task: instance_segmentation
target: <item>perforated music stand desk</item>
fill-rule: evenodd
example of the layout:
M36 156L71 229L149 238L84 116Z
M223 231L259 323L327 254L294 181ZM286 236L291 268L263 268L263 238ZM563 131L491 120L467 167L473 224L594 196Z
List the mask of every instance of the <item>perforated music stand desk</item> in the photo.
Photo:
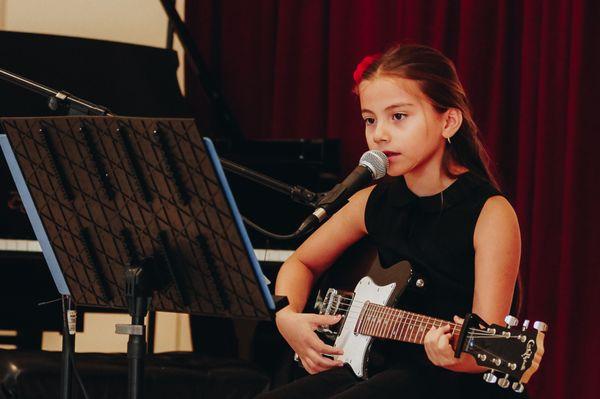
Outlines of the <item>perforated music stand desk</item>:
M151 308L155 310L258 320L271 320L275 307L212 142L200 135L192 119L153 119L110 117L55 117L51 118L0 118L0 144L59 293L71 296L77 305L124 310L128 308L126 293L126 274L133 266L145 271L143 282L151 285Z

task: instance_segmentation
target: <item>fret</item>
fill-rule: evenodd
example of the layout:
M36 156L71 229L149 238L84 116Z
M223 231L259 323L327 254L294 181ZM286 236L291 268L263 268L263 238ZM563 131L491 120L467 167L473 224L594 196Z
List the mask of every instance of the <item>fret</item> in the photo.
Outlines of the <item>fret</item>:
M388 326L387 319L387 308L385 307L380 307L380 312L381 328L380 337L385 338L386 336L386 331Z
M383 338L384 336L385 338L385 329L387 325L386 326L385 319L385 308L383 307L379 307L379 337Z
M386 322L387 328L385 332L385 336L386 338L390 338L393 327L393 319L394 313L393 308L389 307L387 307L386 318Z
M414 314L411 330L411 333L409 337L411 343L416 343L416 335L418 334L419 316L418 314Z
M378 321L376 308L374 304L370 304L371 310L371 333L373 336L377 336L377 328L378 326L377 321Z
M401 339L402 335L402 331L406 320L406 312L402 311L399 312L398 328L396 336L396 339Z
M413 341L415 343L421 343L419 336L421 334L424 322L425 316L420 314L417 314L417 320L415 328L416 330L415 335Z
M414 343L422 343L424 335L423 336L423 331L426 321L426 316L418 314L417 317L417 328L416 326L417 331L416 331L414 339Z
M418 331L416 339L417 344L418 343L423 343L426 330L427 323L429 318L425 315L421 315L421 319L419 324L418 327Z
M382 332L384 327L383 324L382 316L383 310L381 307L377 306L377 325L376 329L377 335L378 337L382 337Z
M366 326L368 318L368 307L367 305L363 305L362 310L361 308L360 326L357 325L356 332L360 334L365 334L366 336Z
M362 328L363 326L365 313L366 307L363 306L360 310L358 317L358 319L354 329L354 333L362 333Z
M372 304L369 303L367 306L366 317L365 327L365 331L367 335L372 335L373 317Z
M407 341L407 334L410 322L410 317L411 319L410 312L405 312L405 316L403 325L401 331L400 337L402 341Z
M397 329L398 316L399 310L395 309L392 309L391 314L390 320L391 326L389 336L392 339L394 339L395 332Z
M385 307L381 310L383 310L382 316L382 320L383 328L382 337L387 338L388 338L388 333L390 324L389 307Z
M435 319L431 317L427 317L427 321L426 324L423 325L423 330L421 342L424 342L425 336L429 331L430 330L432 325L435 321Z
M398 335L399 328L401 324L402 311L398 310L395 313L393 327L394 325L391 338L393 339L397 339Z
M387 319L386 315L387 311L387 308L383 307L379 307L380 313L379 312L380 323L380 337L385 338L385 332L387 328Z
M416 320L415 314L411 312L410 315L409 324L408 322L407 331L408 335L406 340L408 341L406 342L412 342L412 336L414 332L414 327Z
M374 304L370 304L371 312L371 326L370 331L371 329L371 334L375 336L377 335L377 326L378 328L377 321L377 312L376 307Z
M407 328L407 332L408 334L406 340L408 342L412 342L412 336L414 333L414 328L416 321L416 316L414 313L410 312L410 317L409 322Z

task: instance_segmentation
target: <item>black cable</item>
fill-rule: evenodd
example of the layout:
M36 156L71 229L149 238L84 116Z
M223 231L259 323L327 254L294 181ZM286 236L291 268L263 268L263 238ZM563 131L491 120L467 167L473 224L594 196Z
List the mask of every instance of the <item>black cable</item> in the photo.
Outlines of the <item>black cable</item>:
M285 235L276 234L264 229L253 222L246 217L242 216L244 222L250 227L260 233L268 237L279 240L290 240L300 238L307 235L315 229L304 229L301 227L299 228L293 233Z
M84 397L84 399L90 399L86 389L84 385L80 375L77 369L73 352L74 352L74 346L73 350L69 352L69 357L72 368L73 373L78 383ZM71 341L71 337L69 331L67 316L67 305L65 302L65 298L63 295L62 300L63 327L63 334L67 334L66 340ZM71 342L68 343L71 345Z
M70 354L71 365L72 365L74 375L76 379L84 397L84 399L90 399L88 394L86 390L80 375L76 367L75 362L74 355L72 351Z

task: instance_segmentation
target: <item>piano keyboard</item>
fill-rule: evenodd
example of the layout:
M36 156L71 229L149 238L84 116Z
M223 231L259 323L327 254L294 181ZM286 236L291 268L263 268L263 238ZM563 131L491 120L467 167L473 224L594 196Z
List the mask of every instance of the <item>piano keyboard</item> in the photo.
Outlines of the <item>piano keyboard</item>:
M0 239L0 251L9 252L28 252L41 253L42 251L41 247L38 241L34 240L12 239Z
M0 252L18 252L41 253L42 251L41 247L38 241L34 240L0 239ZM254 248L254 252L259 262L283 262L294 252L290 250L262 249Z

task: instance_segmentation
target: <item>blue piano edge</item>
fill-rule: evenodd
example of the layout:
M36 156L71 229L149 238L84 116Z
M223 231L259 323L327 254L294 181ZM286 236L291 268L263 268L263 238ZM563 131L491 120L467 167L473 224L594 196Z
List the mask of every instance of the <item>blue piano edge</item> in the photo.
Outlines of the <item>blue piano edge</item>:
M35 207L33 200L15 156L8 138L5 134L0 134L0 145L12 176L15 182L16 186L37 239L42 249L43 255L46 261L58 291L62 295L70 295L70 293L54 252L51 246L40 217Z
M263 273L255 254L245 227L236 203L227 180L225 174L213 143L209 138L203 137L204 142L210 159L225 194L228 203L232 212L233 217L245 247L248 258L253 268L256 279L260 287L267 306L272 311L276 310L274 300L270 293L266 283L267 280Z

